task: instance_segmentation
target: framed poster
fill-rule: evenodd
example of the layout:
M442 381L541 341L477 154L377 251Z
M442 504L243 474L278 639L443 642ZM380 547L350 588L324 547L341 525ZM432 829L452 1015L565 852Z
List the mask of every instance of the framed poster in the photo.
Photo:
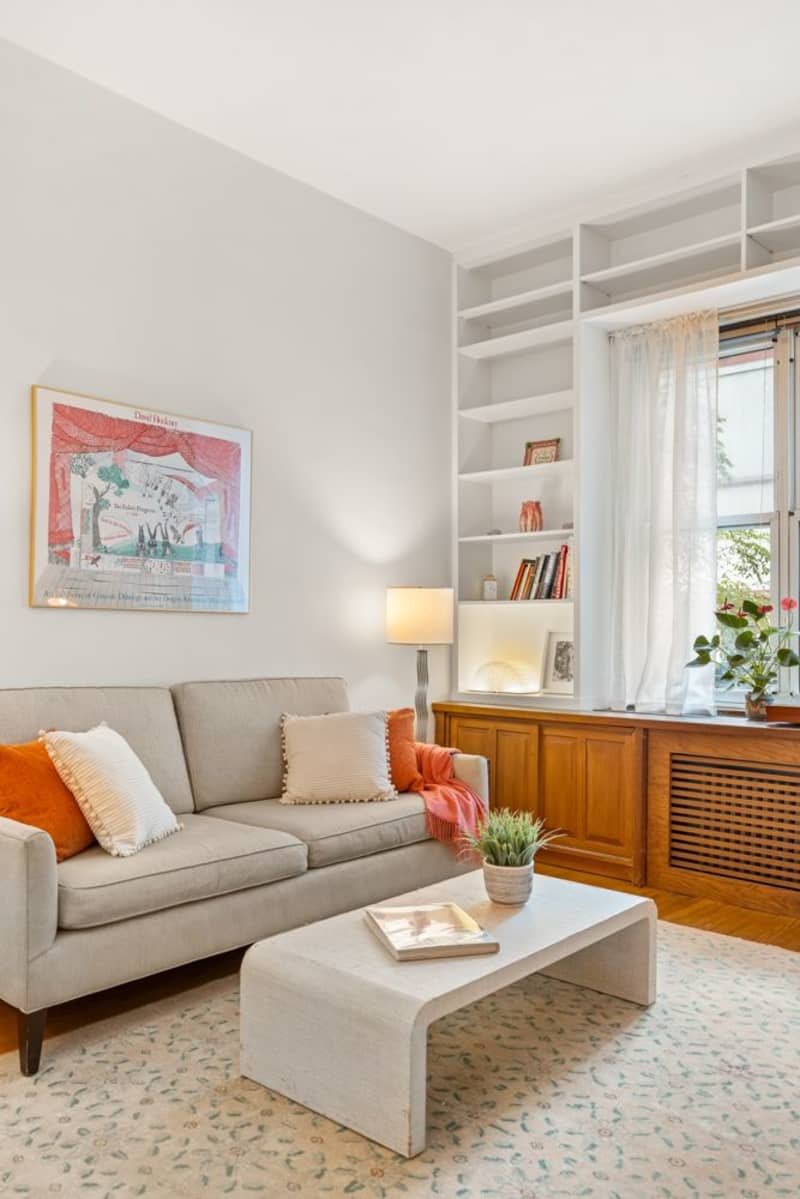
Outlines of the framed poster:
M38 386L32 389L33 429L33 472L30 575L31 606L242 613L249 610L249 566L251 435L249 431Z
M551 693L572 694L574 687L574 639L572 634L551 631L547 635L543 684L543 690Z

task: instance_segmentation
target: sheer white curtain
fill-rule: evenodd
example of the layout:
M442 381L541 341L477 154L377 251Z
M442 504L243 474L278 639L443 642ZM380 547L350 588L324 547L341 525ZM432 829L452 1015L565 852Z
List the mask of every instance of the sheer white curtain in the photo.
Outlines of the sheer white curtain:
M719 336L717 312L703 312L617 333L611 339L611 385L613 525L611 611L611 707L672 714L707 713L714 711L714 670L685 670L695 635L713 632L715 598L717 369Z

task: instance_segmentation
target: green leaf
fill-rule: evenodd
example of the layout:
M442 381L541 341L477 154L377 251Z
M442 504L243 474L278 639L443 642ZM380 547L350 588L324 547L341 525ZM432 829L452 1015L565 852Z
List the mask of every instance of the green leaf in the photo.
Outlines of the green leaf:
M743 629L747 627L747 619L728 612L718 612L716 615L718 622L728 628Z
M735 680L735 672L729 669L720 675L720 681L730 681Z
M712 644L704 634L697 636L692 647L696 650L702 647L708 647Z
M751 629L745 629L736 636L735 641L735 645L737 649L742 649L751 646L756 637Z
M749 615L758 618L760 614L759 606L753 601L748 599L743 599L741 606L742 610Z
M740 666L748 660L747 655L741 654L732 654L728 656L727 660L729 667L734 668Z
M711 646L715 648L720 646L721 639L719 633L715 634L711 640Z
M703 667L708 666L711 662L709 655L698 655L696 658L686 663L686 667L689 668Z
M787 647L783 647L778 650L776 655L777 659L781 666L788 668L794 667L800 664L800 657L793 651Z

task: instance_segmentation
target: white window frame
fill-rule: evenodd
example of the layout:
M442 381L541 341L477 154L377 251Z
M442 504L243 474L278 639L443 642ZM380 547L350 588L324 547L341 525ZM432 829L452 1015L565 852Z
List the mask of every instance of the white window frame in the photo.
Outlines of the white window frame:
M796 354L800 332L798 325L778 330L775 339L773 387L774 416L773 427L774 435L773 458L774 465L773 512L718 517L717 528L769 526L771 537L771 576L770 599L774 609L775 623L785 623L785 617L780 608L780 597L790 595L800 599L800 518L798 496L800 485L800 450L797 433L800 428L800 372L796 368ZM800 691L799 670L795 668L779 670L778 695L782 697L797 695ZM717 690L716 701L719 707L736 708L744 706L744 692L740 690Z

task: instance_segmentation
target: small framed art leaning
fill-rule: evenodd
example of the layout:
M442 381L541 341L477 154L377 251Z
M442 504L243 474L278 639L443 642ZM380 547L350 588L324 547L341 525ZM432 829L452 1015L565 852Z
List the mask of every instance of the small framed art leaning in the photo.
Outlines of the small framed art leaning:
M251 433L245 430L39 386L32 388L33 452L30 582L31 606L241 613L249 610Z
M574 689L574 640L571 634L551 631L547 635L544 664L542 688L546 692L562 694L572 694Z

